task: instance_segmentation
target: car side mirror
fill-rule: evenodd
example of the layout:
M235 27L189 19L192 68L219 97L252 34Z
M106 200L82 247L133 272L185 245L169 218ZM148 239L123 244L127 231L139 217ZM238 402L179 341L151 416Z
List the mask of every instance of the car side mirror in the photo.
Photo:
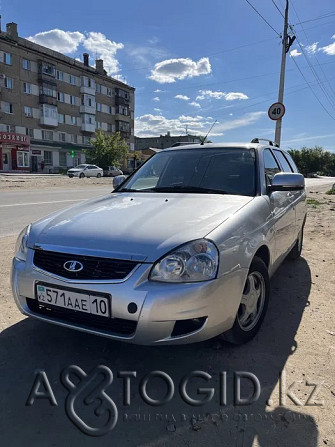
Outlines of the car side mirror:
M277 191L296 191L304 189L305 185L305 181L303 175L298 173L279 173L274 175L272 182L268 189L272 192Z

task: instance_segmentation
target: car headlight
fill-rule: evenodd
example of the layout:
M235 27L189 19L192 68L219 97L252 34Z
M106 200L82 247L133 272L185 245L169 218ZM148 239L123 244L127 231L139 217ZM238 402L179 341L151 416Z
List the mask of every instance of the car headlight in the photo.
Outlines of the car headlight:
M15 250L15 258L25 261L27 256L28 248L27 244L31 225L27 225L20 233L16 243Z
M207 281L215 278L217 273L219 256L217 247L211 241L204 239L200 239L185 244L172 251L155 263L149 276L149 280L164 282L192 282Z

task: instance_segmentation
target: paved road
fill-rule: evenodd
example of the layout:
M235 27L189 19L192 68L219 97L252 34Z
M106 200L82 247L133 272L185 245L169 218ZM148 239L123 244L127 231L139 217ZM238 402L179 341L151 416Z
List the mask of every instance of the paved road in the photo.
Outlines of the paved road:
M55 211L71 205L77 202L107 194L111 191L111 186L101 186L101 187L74 189L49 189L39 190L17 191L1 192L0 197L0 237L16 234L26 225L42 217Z

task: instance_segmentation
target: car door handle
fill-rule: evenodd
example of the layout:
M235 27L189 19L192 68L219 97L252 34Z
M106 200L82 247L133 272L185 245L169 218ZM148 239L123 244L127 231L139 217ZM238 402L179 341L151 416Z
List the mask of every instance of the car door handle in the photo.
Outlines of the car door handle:
M288 198L293 198L294 196L292 193L288 192L287 195Z

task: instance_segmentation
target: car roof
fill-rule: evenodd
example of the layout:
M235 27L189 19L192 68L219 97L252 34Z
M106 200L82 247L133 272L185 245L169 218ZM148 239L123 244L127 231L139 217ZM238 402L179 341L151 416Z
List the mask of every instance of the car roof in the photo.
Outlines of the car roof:
M262 150L266 148L281 149L276 146L269 144L252 143L240 142L241 143L235 142L226 143L215 143L195 144L188 144L183 146L171 147L162 150L165 151L175 151L195 149L215 149L236 148L251 149Z

